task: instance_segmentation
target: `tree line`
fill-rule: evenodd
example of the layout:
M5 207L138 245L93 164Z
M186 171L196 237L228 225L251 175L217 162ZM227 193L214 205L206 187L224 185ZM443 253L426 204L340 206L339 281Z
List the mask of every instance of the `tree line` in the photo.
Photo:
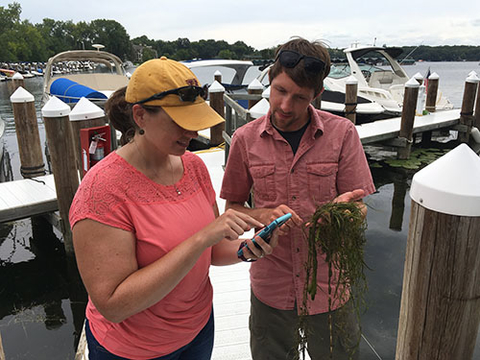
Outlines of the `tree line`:
M150 39L145 35L131 39L125 28L121 24L114 20L97 19L90 22L57 21L49 18L44 18L41 24L33 24L26 20L21 20L21 7L19 3L14 2L5 6L0 6L0 60L5 62L36 61L43 62L55 54L63 51L79 49L93 49L92 44L101 44L105 46L105 50L118 56L124 61L128 60L138 63L162 55L176 60L224 58L229 59L252 59L265 60L274 58L275 47L259 50L255 49L241 41L230 44L226 41L208 40L191 41L187 38L179 38L173 41L169 41ZM480 46L460 46L408 46L402 47L403 53L398 58L402 58L411 53L410 57L416 60L437 61L480 61ZM345 59L342 49L329 49L331 57L338 60Z

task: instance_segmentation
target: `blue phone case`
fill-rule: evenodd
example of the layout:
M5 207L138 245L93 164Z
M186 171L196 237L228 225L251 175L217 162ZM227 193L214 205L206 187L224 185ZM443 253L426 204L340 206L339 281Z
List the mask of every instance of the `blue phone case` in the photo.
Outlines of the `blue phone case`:
M291 218L292 214L290 213L284 214L286 215L281 216L273 221L268 225L263 228L256 236L260 236L262 239L268 243L272 233L275 229L276 228L284 224L287 220ZM243 249L246 245L246 241L245 240L242 244L241 248L238 250L237 254L239 257L243 256ZM255 241L255 236L251 239L254 245L259 249L261 249L260 245L258 245Z

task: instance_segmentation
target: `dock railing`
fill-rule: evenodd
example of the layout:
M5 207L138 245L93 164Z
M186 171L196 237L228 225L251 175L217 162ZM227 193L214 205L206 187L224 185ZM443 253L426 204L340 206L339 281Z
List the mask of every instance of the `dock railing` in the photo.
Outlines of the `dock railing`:
M253 118L250 113L248 109L243 108L237 101L240 100L257 101L262 98L261 94L224 94L223 97L225 105L225 129L223 133L223 138L225 141L225 165L227 160L232 136L235 130L253 120Z

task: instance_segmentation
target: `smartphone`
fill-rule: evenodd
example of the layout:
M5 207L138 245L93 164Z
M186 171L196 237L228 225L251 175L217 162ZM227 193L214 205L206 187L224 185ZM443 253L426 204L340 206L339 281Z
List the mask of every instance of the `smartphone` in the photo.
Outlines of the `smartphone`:
M287 220L291 218L292 214L288 213L282 216L281 216L273 221L268 225L266 226L257 234L251 239L254 245L259 249L262 247L255 242L255 238L256 236L260 236L264 241L268 243L272 234L273 231L278 227L284 224ZM238 256L241 257L243 256L243 248L248 245L247 244L245 240L241 245L237 253Z

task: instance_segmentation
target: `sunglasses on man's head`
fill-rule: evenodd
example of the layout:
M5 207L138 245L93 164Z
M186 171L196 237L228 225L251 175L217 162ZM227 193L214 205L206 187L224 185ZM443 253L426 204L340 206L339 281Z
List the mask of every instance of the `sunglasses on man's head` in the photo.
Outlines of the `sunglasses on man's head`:
M277 56L276 60L280 60L279 61L281 65L287 68L294 68L303 58L304 69L308 72L317 73L323 71L325 67L325 63L321 59L314 57L304 55L292 50L281 50Z
M204 89L202 87L194 86L185 86L178 88L169 90L155 94L146 99L137 102L134 104L140 104L155 100L159 100L162 99L168 95L178 95L181 101L186 102L194 102L198 96L203 97L204 93Z

